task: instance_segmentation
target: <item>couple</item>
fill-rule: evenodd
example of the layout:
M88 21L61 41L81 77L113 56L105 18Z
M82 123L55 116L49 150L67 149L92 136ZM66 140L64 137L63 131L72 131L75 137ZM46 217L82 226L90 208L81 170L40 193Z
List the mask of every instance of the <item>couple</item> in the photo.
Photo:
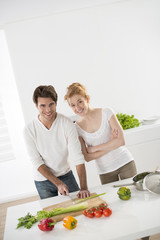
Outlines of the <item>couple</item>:
M102 109L100 108L91 108L89 101L89 97L84 86L79 83L73 83L67 88L67 92L64 98L72 109L75 114L79 116L78 120L74 124L68 117L56 112L57 101L58 97L56 92L53 86L40 86L35 89L33 96L33 100L39 112L39 116L26 126L24 133L26 143L33 166L34 172L35 185L41 199L57 196L58 192L63 195L68 195L70 192L79 191L77 195L80 198L91 196L87 186L87 182L85 166L85 161L89 162L90 161L95 160L102 185L104 184L122 179L129 178L136 174L136 167L132 156L125 146L123 131L113 111L109 108ZM79 178L80 189L71 170L68 161L68 157L73 161L76 166L77 173Z

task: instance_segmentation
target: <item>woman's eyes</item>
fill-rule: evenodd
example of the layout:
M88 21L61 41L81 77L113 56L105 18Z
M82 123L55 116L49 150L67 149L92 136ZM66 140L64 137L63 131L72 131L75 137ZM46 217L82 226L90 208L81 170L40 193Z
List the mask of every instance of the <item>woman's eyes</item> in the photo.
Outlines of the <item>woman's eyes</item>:
M82 103L84 102L81 100L80 99L77 103L77 105ZM71 107L74 108L76 105L72 104L71 103Z

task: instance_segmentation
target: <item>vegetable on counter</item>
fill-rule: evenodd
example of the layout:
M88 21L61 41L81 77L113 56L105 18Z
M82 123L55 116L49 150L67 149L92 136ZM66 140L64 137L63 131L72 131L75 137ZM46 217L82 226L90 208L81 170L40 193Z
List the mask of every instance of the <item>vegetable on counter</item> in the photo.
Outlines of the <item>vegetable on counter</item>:
M87 208L88 204L84 203L82 204L77 204L64 208L56 208L51 211L43 211L45 210L39 211L37 213L37 217L38 221L44 218L56 216L62 214L72 212L79 211L84 209Z
M36 217L31 215L29 212L27 215L18 219L19 223L18 221L17 228L19 228L23 226L28 229L30 229L34 223L36 223L38 221Z
M71 216L67 216L63 218L63 226L68 229L71 230L75 228L76 228L77 224L77 220L73 217Z
M98 218L102 216L103 210L101 210L98 206L97 208L94 212L94 216Z
M119 190L117 191L117 195L118 194L120 199L125 200L129 200L131 197L131 193L130 189L125 187L123 187L119 188Z
M87 217L92 218L94 217L94 211L91 209L87 210L85 210L83 211L83 215Z
M39 224L38 225L39 229L42 231L49 231L53 230L54 226L56 223L56 221L51 220L53 219L47 218L43 218L45 219L41 219Z
M106 203L101 203L99 206L100 209L102 210L106 208L107 208L108 204Z
M112 213L112 210L109 208L107 208L103 210L103 214L105 217L109 217Z
M132 179L136 182L140 181L144 181L142 180L144 179L146 175L150 174L152 172L143 172L138 174Z
M134 115L128 115L121 113L117 113L116 116L120 123L123 129L124 130L136 127L139 127L140 123L141 124L138 119L134 118Z
M107 193L103 193L99 194L91 195L92 196L88 197L81 199L75 200L75 203L78 204L82 202L86 201L90 199L95 198L102 195L105 195Z

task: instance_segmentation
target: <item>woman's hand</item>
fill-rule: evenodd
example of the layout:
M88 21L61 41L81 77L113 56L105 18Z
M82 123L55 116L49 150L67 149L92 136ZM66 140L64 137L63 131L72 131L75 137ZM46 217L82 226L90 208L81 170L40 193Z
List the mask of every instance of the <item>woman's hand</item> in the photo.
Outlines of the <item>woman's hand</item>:
M110 140L118 138L118 132L119 134L118 129L114 129L111 131Z
M111 140L118 138L119 131L117 131L119 130L114 128L111 132L110 139ZM99 151L98 146L89 146L85 149L87 149L87 153L94 153L98 151Z
M97 151L96 146L88 146L87 149L88 154L89 153L93 153Z

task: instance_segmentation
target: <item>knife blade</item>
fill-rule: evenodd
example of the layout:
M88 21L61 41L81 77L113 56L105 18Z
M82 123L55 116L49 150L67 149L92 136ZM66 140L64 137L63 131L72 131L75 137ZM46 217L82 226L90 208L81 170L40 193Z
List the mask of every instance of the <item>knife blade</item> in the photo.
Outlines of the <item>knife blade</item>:
M70 192L68 196L72 202L72 204L76 204L75 200L75 196L70 194Z

